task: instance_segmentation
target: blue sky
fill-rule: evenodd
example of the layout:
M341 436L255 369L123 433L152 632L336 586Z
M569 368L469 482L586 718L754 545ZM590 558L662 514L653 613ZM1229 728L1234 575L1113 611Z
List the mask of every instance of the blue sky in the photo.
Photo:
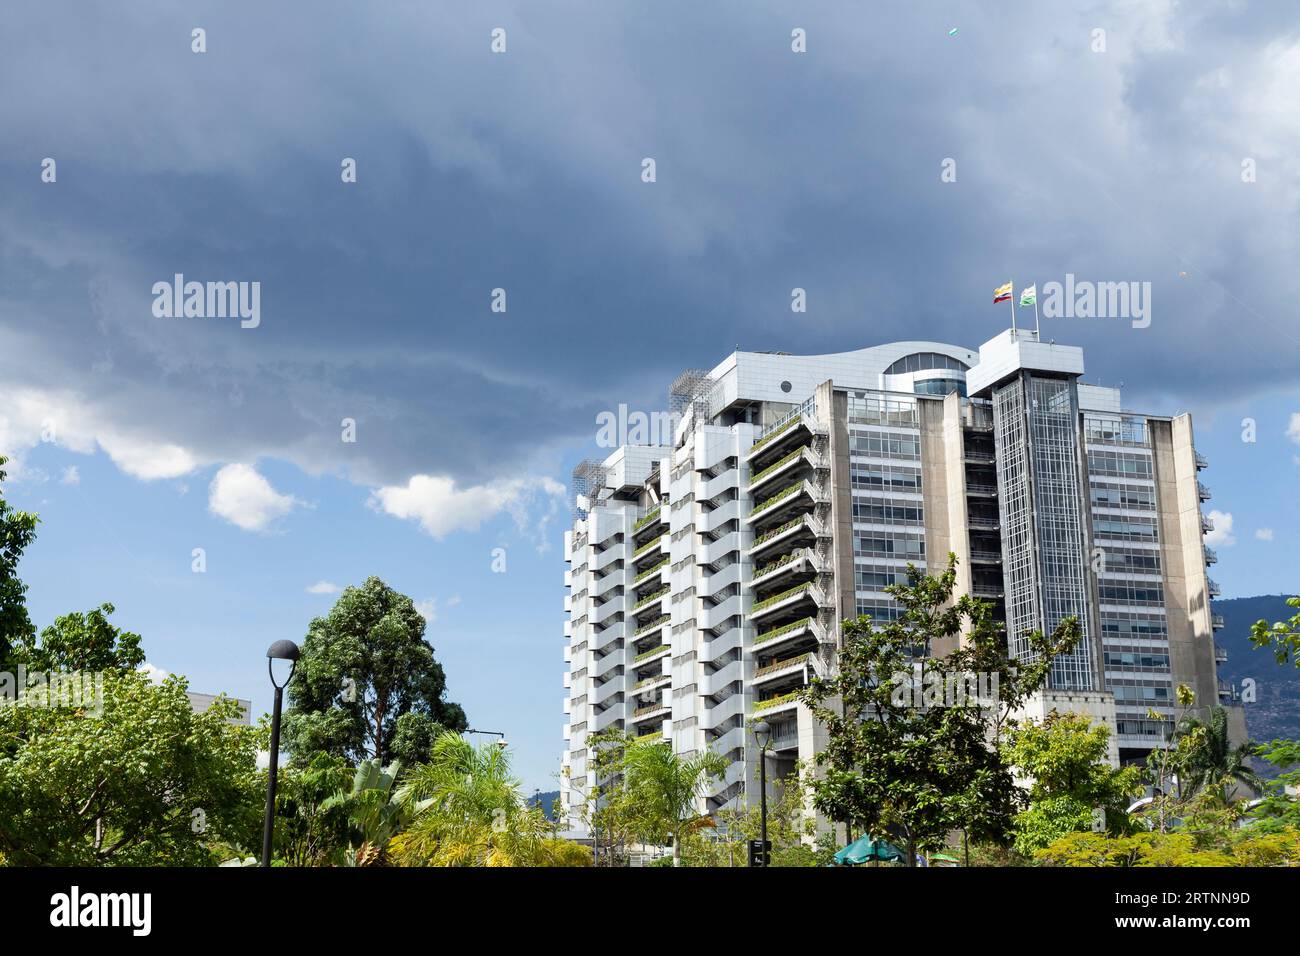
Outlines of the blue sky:
M1297 247L1300 9L1271 5L1092 2L1067 12L1032 2L869 5L829 0L801 10L779 2L613 4L588 0L351 4L157 3L120 6L21 2L0 14L0 289L0 452L14 458L5 495L42 516L40 536L21 566L36 621L111 600L158 667L268 706L262 653L278 637L298 638L334 598L306 589L379 575L429 609L429 635L473 724L508 733L528 787L551 788L560 753L564 485L574 462L593 453L598 412L663 407L667 383L685 367L709 367L736 346L818 354L911 337L977 345L1003 328L1005 311L988 303L994 285L1080 279L1152 282L1152 326L1109 320L1044 320L1044 335L1085 348L1089 380L1123 385L1130 409L1193 413L1222 530L1215 576L1230 596L1293 590L1300 404ZM262 323L154 317L152 285L179 272L191 280L260 282ZM807 289L808 313L790 312L791 288ZM507 548L507 573L491 572L492 548ZM491 289L507 289L507 312L490 312ZM194 547L206 549L207 573L189 571ZM357 420L357 442L340 441L342 418ZM357 183L340 181L343 158L357 160ZM193 28L206 29L207 53L191 52ZM643 158L656 159L657 182L641 182ZM807 53L791 51L792 29L806 30ZM44 158L57 160L57 181L40 181ZM506 29L506 53L490 51L495 27ZM943 160L956 160L957 182L940 181ZM1257 441L1240 440L1245 417L1256 420Z

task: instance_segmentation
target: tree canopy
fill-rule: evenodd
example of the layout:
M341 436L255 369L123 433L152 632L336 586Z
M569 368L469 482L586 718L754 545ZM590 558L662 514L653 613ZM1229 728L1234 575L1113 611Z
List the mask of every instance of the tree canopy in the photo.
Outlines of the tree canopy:
M444 730L461 731L468 728L463 708L445 700L445 674L424 637L426 622L411 600L372 575L359 587L347 587L329 613L311 622L289 690L289 706L284 719L285 748L297 756L323 752L345 757L356 763L371 756L382 765L395 757L411 764L427 759L434 739Z

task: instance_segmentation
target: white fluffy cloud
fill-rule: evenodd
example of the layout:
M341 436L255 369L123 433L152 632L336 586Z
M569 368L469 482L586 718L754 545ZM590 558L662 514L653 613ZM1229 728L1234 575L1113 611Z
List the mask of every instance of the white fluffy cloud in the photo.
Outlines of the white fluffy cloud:
M556 512L566 490L561 484L545 476L531 476L460 488L452 478L442 476L416 475L404 486L387 486L375 490L368 502L372 507L399 518L417 521L425 532L438 540L456 531L477 531L484 522L504 512L511 516L521 533L534 536L544 550L544 529Z
M176 478L189 473L202 464L191 452L178 444L151 440L123 430L103 420L102 413L72 393L29 389L0 392L0 452L15 459L15 476L21 474L23 454L41 444L53 444L80 454L93 454L97 447L103 450L123 472L143 480Z
M330 581L320 580L306 588L306 592L312 594L321 594L326 595L338 593L340 590L339 586Z
M1300 444L1300 412L1291 413L1287 434L1288 438L1296 444Z
M77 466L69 466L62 471L61 484L68 485L78 485L80 481L79 471Z
M156 684L161 684L166 678L170 676L170 672L160 668L146 661L138 670L143 673L150 682Z
M1206 543L1213 546L1232 546L1237 542L1233 532L1234 521L1232 513L1211 510L1208 516L1214 524L1214 530L1205 535Z
M1274 541L1274 530L1271 528L1260 528L1255 531L1254 535L1257 540L1264 541Z
M291 495L281 495L251 466L244 464L229 464L219 470L211 483L209 498L209 511L245 530L263 530L274 520L286 514L301 503Z

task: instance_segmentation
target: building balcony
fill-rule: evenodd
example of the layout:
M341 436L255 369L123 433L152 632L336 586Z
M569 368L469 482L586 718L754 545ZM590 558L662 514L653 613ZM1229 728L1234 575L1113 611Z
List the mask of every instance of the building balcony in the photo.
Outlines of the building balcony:
M828 640L825 630L815 618L811 616L802 618L758 634L754 639L752 647L755 653L774 651L781 647L787 647L797 642L806 642L811 638L822 644Z
M970 555L971 563L992 564L1002 564L1002 554L998 551L971 550Z
M1214 522L1212 518L1202 514L1201 521L1201 526L1203 534L1207 534L1215 530Z
M1214 655L1216 664L1225 664L1228 659L1228 654L1226 649L1216 645Z
M978 464L982 465L996 463L996 456L994 452L981 449L967 447L963 452L963 461L970 464Z
M647 569L640 572L633 580L634 587L653 581L661 581L669 566L670 562L669 558L663 558L660 562Z
M669 644L662 644L643 651L635 655L633 659L635 666L639 668L668 655L671 649Z
M663 586L662 588L637 600L633 607L633 612L639 616L644 616L657 608L661 613L663 608L663 600L670 594L669 586Z
M758 601L750 608L749 616L752 621L770 620L789 613L802 606L820 607L829 606L820 587L813 583L808 582Z
M749 550L751 561L757 563L761 556L777 553L784 546L788 546L800 541L830 536L821 523L808 514L802 514L791 519L756 536Z
M657 715L666 715L671 709L671 705L670 701L660 700L651 704L636 708L633 712L633 720L638 723Z
M816 574L824 571L824 565L810 549L802 548L791 552L757 569L750 583L753 588L769 587L784 580L791 579L802 574Z
M1218 559L1217 553L1206 545L1203 549L1205 562L1208 566L1217 563Z
M982 497L996 497L998 492L996 484L981 482L968 482L966 485L966 493L969 496Z
M657 536L642 544L633 552L633 561L652 553L661 553L663 545L668 542L668 534L662 533Z
M655 620L647 622L638 626L634 632L634 638L640 640L648 636L653 632L666 628L670 621L670 615L665 614Z
M757 669L751 680L751 685L757 687L794 676L799 676L801 684L806 684L814 667L815 655L810 651L788 658L772 662Z
M972 594L977 597L995 599L1002 599L1004 596L1004 585L985 582L983 583L974 583L972 586Z
M1197 483L1197 489L1199 500L1203 502L1210 500L1212 496L1210 490L1202 483L1198 481Z
M1221 593L1220 585L1212 579L1207 578L1207 588L1208 594L1212 597L1219 597Z
M982 530L1000 530L1000 520L996 517L981 515L969 515L967 520L968 528Z
M803 412L794 415L759 437L751 447L746 456L747 461L752 464L756 459L768 460L780 456L778 452L789 449L792 444L806 441L816 434L823 433L825 429Z
M1204 469L1209 466L1208 460L1201 452L1194 452L1195 465L1198 470Z
M829 501L827 494L806 479L787 486L754 506L746 519L752 525L757 522L779 521L783 518L790 517L795 509L807 507Z
M634 523L632 531L634 537L645 529L652 528L657 526L662 523L662 507L655 507L640 518Z
M795 710L799 705L799 694L797 690L769 698L765 700L756 700L752 709L755 714L761 713L765 714L778 713Z
M1215 613L1211 615L1211 620L1212 628L1216 630L1223 629L1226 624L1224 617L1220 614Z
M774 487L774 483L784 476L789 476L801 469L826 469L826 464L808 447L797 448L750 477L747 493L755 497L764 489Z

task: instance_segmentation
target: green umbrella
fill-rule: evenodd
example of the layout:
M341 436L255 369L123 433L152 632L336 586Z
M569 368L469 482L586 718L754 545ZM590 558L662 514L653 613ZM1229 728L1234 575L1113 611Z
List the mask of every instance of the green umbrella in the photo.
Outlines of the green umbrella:
M896 861L906 859L903 851L884 840L878 840L868 835L864 835L836 853L834 859L836 864L853 866L873 861Z
M956 865L960 864L958 860L952 856L944 853L935 853L928 858L932 861L937 861L950 863Z

